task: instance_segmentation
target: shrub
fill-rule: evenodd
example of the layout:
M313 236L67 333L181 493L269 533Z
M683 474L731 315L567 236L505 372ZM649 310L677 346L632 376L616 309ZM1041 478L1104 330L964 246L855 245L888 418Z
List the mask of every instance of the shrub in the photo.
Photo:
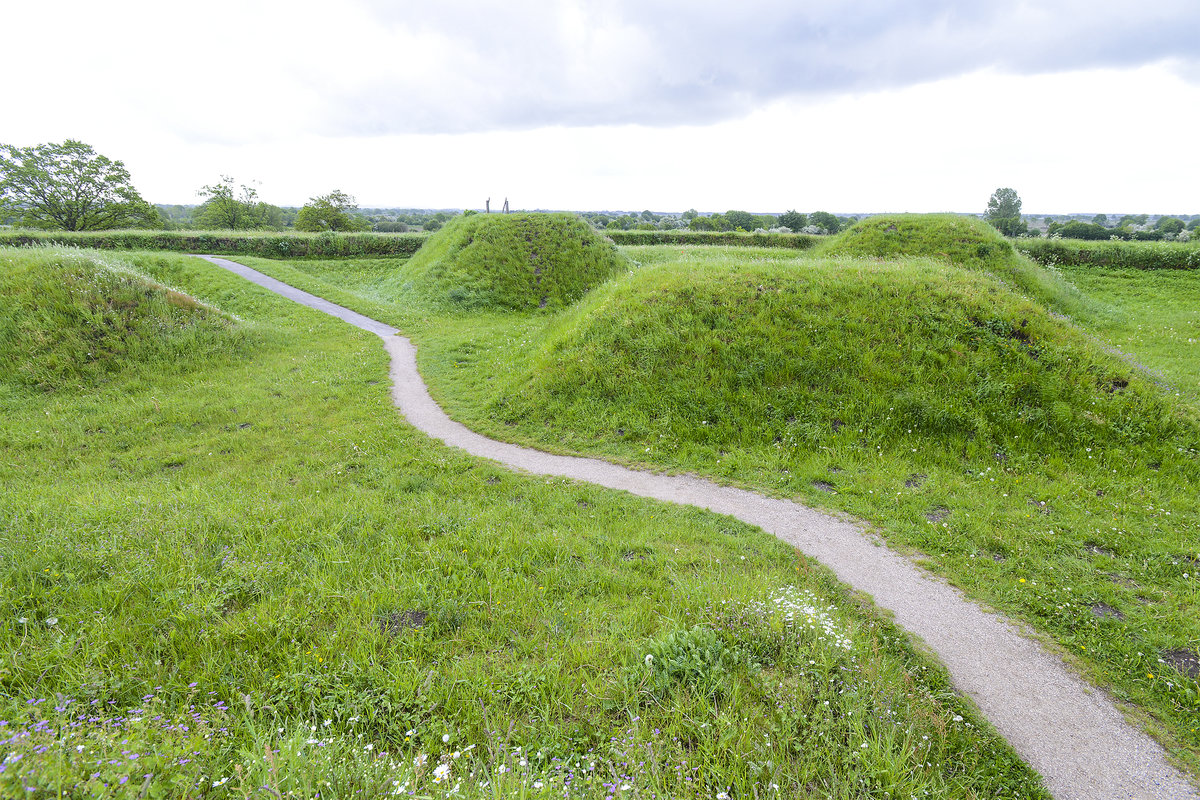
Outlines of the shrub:
M53 244L105 250L166 250L185 253L205 253L229 255L253 255L267 257L351 256L406 256L414 254L422 245L426 237L419 234L343 233L325 233L319 234L287 233L181 232L126 230L74 233L59 231L38 232L25 230L0 232L0 246L25 246L35 244Z

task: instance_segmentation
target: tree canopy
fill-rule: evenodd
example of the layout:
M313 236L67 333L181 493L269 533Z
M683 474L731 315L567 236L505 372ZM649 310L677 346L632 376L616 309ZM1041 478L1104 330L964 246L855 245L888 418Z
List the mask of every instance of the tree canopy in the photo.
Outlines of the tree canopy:
M1021 218L1022 201L1015 190L1006 187L997 189L989 199L984 216L985 220L1006 236L1016 236L1027 231L1027 225Z
M808 225L808 218L806 214L794 210L790 210L782 214L778 219L778 224L788 228L794 232L798 232Z
M294 225L296 230L312 232L365 230L369 224L354 213L358 207L355 198L339 190L334 190L328 194L310 198L310 202L299 210Z
M838 233L841 228L841 222L834 214L822 211L817 211L808 215L808 222L830 234Z
M0 213L19 217L21 224L41 228L58 228L71 231L95 230L128 227L161 227L157 210L143 199L131 184L131 176L122 161L115 161L97 153L91 146L79 141L69 139L61 143L47 143L25 148L0 143Z
M245 184L235 188L233 177L225 175L218 184L203 186L196 194L207 199L196 210L194 219L197 226L204 229L223 229L234 230L257 229L267 226L267 213L271 207L257 201L257 190Z

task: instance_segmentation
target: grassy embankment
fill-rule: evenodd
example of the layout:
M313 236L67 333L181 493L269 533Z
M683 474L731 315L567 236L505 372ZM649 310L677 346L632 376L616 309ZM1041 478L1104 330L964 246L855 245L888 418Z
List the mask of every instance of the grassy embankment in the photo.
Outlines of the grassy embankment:
M957 217L872 219L811 255L774 250L668 247L626 249L640 267L599 287L576 306L558 314L389 306L389 287L409 273L401 263L368 279L346 264L335 278L320 262L258 265L400 325L420 343L420 365L436 396L460 421L499 438L669 470L692 471L853 514L879 527L893 545L921 553L926 564L986 603L1027 621L1060 647L1094 681L1147 714L1146 724L1194 771L1200 761L1198 642L1200 434L1195 407L1093 338L1113 333L1113 321L1147 313L1118 308L1021 257L988 227ZM1157 346L1145 338L1132 349L1136 356Z
M0 252L0 647L0 797L443 796L576 796L826 796L1040 796L1035 778L949 688L946 678L884 622L861 610L827 574L770 537L736 522L562 481L521 477L434 444L399 421L388 396L385 354L375 337L271 295L196 259L166 254L130 254L125 261L67 250L4 250ZM357 263L355 281L374 282L383 271Z

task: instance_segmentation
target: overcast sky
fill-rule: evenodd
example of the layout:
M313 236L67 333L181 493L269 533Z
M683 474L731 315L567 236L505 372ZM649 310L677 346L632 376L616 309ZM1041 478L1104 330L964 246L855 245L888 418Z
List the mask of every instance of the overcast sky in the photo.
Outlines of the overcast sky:
M197 189L227 174L255 186L266 201L291 206L337 188L356 196L362 206L475 207L509 198L514 208L798 211L981 211L997 186L1015 187L1030 213L1129 212L1200 214L1200 1L1160 0L1143 5L1109 0L752 0L396 1L380 0L210 0L204 3L40 0L4 10L6 86L0 106L0 142L22 145L76 138L127 164L142 195L154 203L195 203Z

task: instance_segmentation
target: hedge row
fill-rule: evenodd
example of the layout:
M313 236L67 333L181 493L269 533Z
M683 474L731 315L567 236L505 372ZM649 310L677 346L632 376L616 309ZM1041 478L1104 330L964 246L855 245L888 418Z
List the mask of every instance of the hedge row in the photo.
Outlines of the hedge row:
M24 246L36 244L57 244L97 249L144 250L164 250L188 253L203 253L273 257L384 256L405 256L414 254L428 237L424 234L344 233L305 234L301 233L273 234L267 233L196 232L119 230L90 232L36 231L0 231L0 246Z
M722 245L754 247L768 247L802 249L812 248L820 241L821 237L804 234L766 233L752 233L728 231L679 231L607 230L601 232L618 245Z
M1173 242L1089 241L1049 239L1018 239L1013 242L1017 248L1036 261L1044 265L1123 267L1149 270L1160 269L1200 269L1200 244Z

